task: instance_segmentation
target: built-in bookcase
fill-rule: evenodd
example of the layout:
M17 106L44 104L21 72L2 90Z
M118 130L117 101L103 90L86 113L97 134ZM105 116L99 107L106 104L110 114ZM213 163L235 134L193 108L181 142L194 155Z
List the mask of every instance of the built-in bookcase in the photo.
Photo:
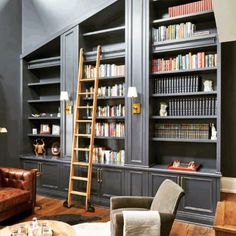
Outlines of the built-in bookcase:
M22 108L23 126L23 140L22 144L23 148L22 152L23 156L35 156L33 144L38 140L36 139L45 141L45 146L46 152L44 156L50 158L52 155L51 148L53 143L56 142L60 143L61 134L60 129L61 110L60 99L61 84L60 73L61 66L60 51L60 40L57 38L51 42L22 59L22 76L23 92L22 90L23 98Z
M100 73L98 93L97 114L95 140L94 163L123 165L125 161L125 114L126 110L125 103L126 86L125 71L125 5L124 1L118 1L118 2L110 6L109 16L102 11L80 24L80 45L79 43L80 48L84 48L85 55L84 78L87 79L93 78L95 74L96 50L97 46L101 44L101 58ZM89 92L93 91L93 82L84 83L84 90ZM83 105L91 106L92 100L89 96L85 96L83 100ZM88 134L90 131L90 125L87 125L86 129ZM89 110L85 113L85 117L90 117ZM84 142L87 143L86 136Z
M220 117L221 113L220 102L220 73L221 69L220 62L220 57L221 53L218 41L215 22L211 4L211 1L166 1L158 0L151 3L152 38L151 40L152 48L150 53L152 58L150 64L150 99L151 109L150 126L151 136L150 155L154 156L155 164L155 168L166 169L173 161L178 160L182 163L188 163L193 161L201 165L198 173L220 173ZM167 114L160 115L161 105L167 108ZM217 139L214 139L214 133L212 133L212 125L217 129ZM207 89L207 84L212 84L211 89Z

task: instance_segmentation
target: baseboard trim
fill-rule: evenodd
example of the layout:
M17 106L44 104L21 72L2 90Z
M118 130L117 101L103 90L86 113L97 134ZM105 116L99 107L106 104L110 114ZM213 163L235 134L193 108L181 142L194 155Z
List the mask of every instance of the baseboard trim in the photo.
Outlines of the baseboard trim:
M221 192L230 193L236 193L236 178L224 177L222 177L221 180Z

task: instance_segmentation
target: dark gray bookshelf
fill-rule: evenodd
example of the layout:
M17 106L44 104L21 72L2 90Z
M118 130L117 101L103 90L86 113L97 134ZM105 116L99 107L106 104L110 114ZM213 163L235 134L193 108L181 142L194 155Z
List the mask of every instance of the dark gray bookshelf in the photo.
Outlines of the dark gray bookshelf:
M28 86L32 86L30 87L37 86L41 86L56 85L60 85L60 80L55 80L51 81L44 81L32 83L28 83Z
M60 135L45 134L28 134L29 137L40 137L55 138L60 138Z
M29 61L28 64L28 69L32 70L34 69L38 69L50 67L59 67L60 65L60 57L49 57L51 58L46 58L34 60Z
M210 95L217 95L217 92L216 91L208 92L204 92L201 91L197 92L192 92L176 93L164 93L156 94L152 94L152 97L177 97L182 96L180 97L185 96L202 96L207 95L205 96Z
M60 99L58 98L54 99L44 99L34 100L30 100L26 101L29 103L49 103L56 102L60 102Z
M169 120L182 119L217 119L217 116L204 116L200 115L198 116L152 116L152 119L162 120L166 120L171 119Z
M117 27L109 28L96 31L84 33L83 35L84 37L89 36L96 36L96 37L100 34L111 34L118 31L125 31L125 26L119 26Z

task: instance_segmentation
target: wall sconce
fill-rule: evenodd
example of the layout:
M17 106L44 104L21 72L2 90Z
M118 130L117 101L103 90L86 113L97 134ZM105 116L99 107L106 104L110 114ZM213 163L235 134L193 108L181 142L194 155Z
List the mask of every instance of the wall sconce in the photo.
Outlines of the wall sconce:
M138 95L136 87L130 87L129 86L128 91L127 97L132 98L132 113L135 114L140 114L141 110L141 104L134 101L135 100L133 99L138 97Z
M0 127L0 133L7 133L8 132L6 128L4 127Z
M70 99L67 91L61 91L60 98L61 101L65 102L65 113L68 114L72 114L72 101Z

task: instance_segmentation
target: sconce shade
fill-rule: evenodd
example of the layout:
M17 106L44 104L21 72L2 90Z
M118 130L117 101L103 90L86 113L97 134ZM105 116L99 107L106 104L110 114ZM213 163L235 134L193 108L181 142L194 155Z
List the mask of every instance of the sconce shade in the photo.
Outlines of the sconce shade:
M130 87L129 86L128 91L127 97L134 98L138 97L137 91L136 87Z
M0 133L7 133L8 132L6 128L4 127L0 127Z
M63 101L69 101L69 96L67 91L61 91L60 96L60 100Z

